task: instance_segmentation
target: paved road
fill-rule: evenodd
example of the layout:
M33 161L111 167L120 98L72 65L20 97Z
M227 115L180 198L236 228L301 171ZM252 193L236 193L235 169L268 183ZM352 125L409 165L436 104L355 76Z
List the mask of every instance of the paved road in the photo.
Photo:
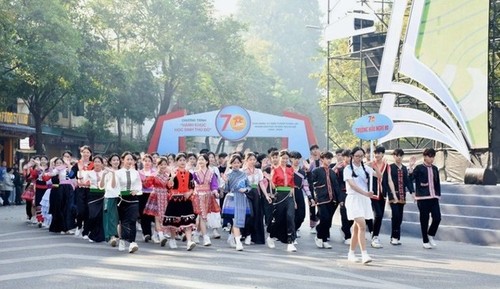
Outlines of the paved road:
M182 247L176 250L162 248L155 244L139 242L140 250L133 254L121 252L104 244L92 244L79 238L54 234L25 223L23 207L0 207L0 288L122 288L313 288L498 288L500 281L500 247L484 247L452 242L439 242L437 249L423 250L419 239L402 237L403 246L389 246L387 236L380 236L385 245L384 249L369 249L374 261L370 266L346 262L347 246L342 244L338 226L332 228L333 250L319 249L314 246L313 236L306 227L301 229L302 233L296 253L287 253L284 245L278 243L276 249L270 249L263 245L246 246L244 252L237 252L227 246L225 240L214 240L211 247L197 247L190 253Z

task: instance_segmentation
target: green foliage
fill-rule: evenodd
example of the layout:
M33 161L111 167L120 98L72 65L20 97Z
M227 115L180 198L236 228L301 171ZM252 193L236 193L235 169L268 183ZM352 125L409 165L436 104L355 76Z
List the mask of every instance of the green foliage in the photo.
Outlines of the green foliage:
M321 132L324 128L324 119L319 108L319 94L317 88L317 81L312 76L320 67L320 63L315 58L319 50L320 30L307 28L320 26L320 11L317 1L287 0L246 0L238 2L239 6L238 20L248 25L249 30L246 36L250 51L257 57L263 69L271 69L266 73L275 79L271 87L272 99L276 104L271 111L265 112L280 113L284 110L295 111L311 117L316 132Z
M1 36L6 40L5 44L5 52L2 56L3 72L0 86L3 92L8 95L21 98L27 105L34 119L37 136L36 148L38 152L42 152L43 138L41 132L41 123L48 115L68 94L72 84L78 75L78 63L77 51L81 43L78 33L70 20L68 11L62 1L55 0L39 1L20 1L12 0L2 4L0 14L8 16L3 24L8 26L6 33Z
M365 106L360 114L360 107L358 101L361 95L364 100L375 98L370 92L363 66L360 66L360 59L351 58L347 40L339 40L330 42L330 56L332 57L330 61L330 104L335 104L330 107L330 113L329 117L330 123L330 128L329 135L335 147L348 148L359 144L359 140L352 132L351 128L354 121L362 115L378 111L378 108ZM327 88L326 65L324 71L321 75L320 86ZM327 101L326 96L321 99L321 108L326 113L326 105ZM362 80L359 79L363 76Z

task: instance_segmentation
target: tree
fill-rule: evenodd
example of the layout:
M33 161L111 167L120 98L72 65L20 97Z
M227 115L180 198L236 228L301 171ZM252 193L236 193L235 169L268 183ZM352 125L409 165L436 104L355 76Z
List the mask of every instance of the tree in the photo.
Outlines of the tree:
M320 13L318 1L286 0L245 0L238 2L238 10L237 19L248 25L249 31L246 36L247 40L247 45L256 56L262 61L262 65L270 67L271 71L277 79L274 91L282 109L300 112L311 117L316 131L322 131L324 122L319 107L319 95L317 87L317 81L310 76L320 68L320 62L315 61L319 48L320 30L308 29L307 26L320 26Z
M36 142L35 147L38 153L43 153L42 122L56 106L68 97L72 83L77 78L79 65L77 51L80 45L80 40L67 11L72 7L65 1L52 0L42 1L20 1L14 0L4 4L3 9L7 5L9 19L13 20L9 35L6 50L8 54L4 61L3 82L3 89L11 95L22 99L26 104L33 118L36 131Z

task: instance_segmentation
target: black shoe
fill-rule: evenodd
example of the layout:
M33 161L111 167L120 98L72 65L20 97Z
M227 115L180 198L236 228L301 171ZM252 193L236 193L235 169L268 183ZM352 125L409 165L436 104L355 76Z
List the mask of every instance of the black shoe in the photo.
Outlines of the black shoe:
M145 235L144 238L144 242L147 243L150 241L151 241L151 236L149 235Z

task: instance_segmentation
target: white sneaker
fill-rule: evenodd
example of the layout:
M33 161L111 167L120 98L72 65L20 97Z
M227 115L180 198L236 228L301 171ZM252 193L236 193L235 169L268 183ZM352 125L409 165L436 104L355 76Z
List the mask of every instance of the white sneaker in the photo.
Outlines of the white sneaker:
M157 234L155 234L157 233L153 234L152 238L152 242L155 244L159 244L160 242L160 240Z
M243 249L243 244L241 242L240 240L240 242L236 242L236 247L234 248L238 251L243 251L244 247Z
M200 238L199 238L200 236L198 232L193 232L192 237L193 242L196 242L194 243L199 244L200 242Z
M362 256L362 262L363 264L367 264L371 262L372 262L372 258L367 254L363 255Z
M350 245L351 243L351 239L350 238L345 240L344 241L345 246L346 245Z
M77 237L81 237L82 229L76 228L74 232L74 236Z
M297 240L294 240L293 244L295 245L299 245L298 244Z
M360 258L356 257L356 255L354 253L350 254L352 253L348 253L348 261L351 262L360 262L361 260Z
M123 240L119 240L118 245L118 250L121 251L125 251L125 241Z
M423 243L423 248L426 249L432 249L433 248L431 244L429 243Z
M315 243L318 248L323 248L323 240L316 237L315 238Z
M149 235L144 235L143 238L144 242L147 243L152 240L151 236Z
M270 237L267 237L266 242L268 247L272 249L275 248L275 244L274 240Z
M187 251L191 251L192 250L196 247L196 243L192 241L188 241L187 244L186 249L187 247Z
M232 237L234 236L230 234L228 237L227 241L230 246L230 247L235 248L236 246L236 242L234 237Z
M244 241L245 245L251 245L251 236L250 235L246 237Z
M133 253L137 251L139 248L136 242L131 242L129 246L129 253Z
M218 230L219 229L214 228L213 231L213 233L212 234L214 239L220 239L221 236Z
M288 244L287 247L287 251L290 252L296 252L297 250L297 248L293 245L295 244Z
M331 249L333 247L327 242L323 242L323 248L327 249Z
M113 236L113 238L112 236L108 242L109 243L111 247L116 247L117 243L117 241L118 241L116 237Z
M203 245L205 246L209 246L211 245L211 241L209 236L208 235L204 235L203 238Z
M176 249L178 248L177 245L175 238L173 238L169 240L169 245L170 249Z
M437 245L437 243L435 241L433 236L428 236L429 242L431 246L436 247Z
M383 245L381 244L379 239L377 238L379 237L373 237L371 244L371 247L379 249L377 248L383 248Z
M401 245L400 241L399 240L395 238L391 238L391 242L389 242L393 245Z
M84 240L89 240L89 239L88 235L86 235L82 237Z

